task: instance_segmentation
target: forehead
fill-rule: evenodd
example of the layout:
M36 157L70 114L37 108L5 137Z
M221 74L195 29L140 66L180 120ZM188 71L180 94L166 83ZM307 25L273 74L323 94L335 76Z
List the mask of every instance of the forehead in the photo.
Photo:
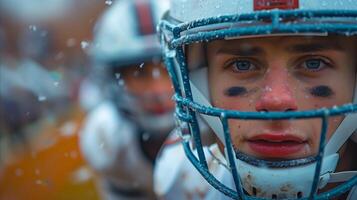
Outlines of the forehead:
M356 52L357 47L357 43L356 36L351 37L345 36L268 36L264 37L257 37L234 39L220 40L211 42L208 46L210 49L214 49L222 51L228 50L241 49L253 49L261 51L266 51L266 50L282 48L286 50L293 51L302 51L312 49L317 51L326 49L331 50L347 51Z

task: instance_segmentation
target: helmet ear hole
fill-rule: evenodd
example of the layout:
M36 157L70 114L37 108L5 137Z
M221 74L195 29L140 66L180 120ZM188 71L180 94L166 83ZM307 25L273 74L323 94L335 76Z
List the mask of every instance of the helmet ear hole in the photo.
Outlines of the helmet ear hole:
M252 187L252 192L255 197L257 194L257 189L254 187Z
M303 194L300 190L297 194L297 198L299 199L302 198Z

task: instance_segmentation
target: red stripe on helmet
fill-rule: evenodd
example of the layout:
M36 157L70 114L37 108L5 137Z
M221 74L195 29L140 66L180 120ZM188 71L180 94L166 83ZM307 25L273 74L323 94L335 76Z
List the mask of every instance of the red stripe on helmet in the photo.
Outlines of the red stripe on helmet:
M299 8L299 0L254 0L254 9L255 11L262 10L281 9L295 9Z
M153 20L153 15L150 5L150 1L135 1L135 6L137 11L138 21L139 30L142 35L147 35L156 33L155 32L155 28Z

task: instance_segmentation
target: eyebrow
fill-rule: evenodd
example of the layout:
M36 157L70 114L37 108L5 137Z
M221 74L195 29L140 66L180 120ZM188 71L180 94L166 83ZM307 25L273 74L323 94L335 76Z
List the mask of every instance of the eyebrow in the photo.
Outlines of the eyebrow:
M248 47L230 48L222 48L217 51L217 54L228 54L232 55L247 56L257 56L265 54L265 52L262 48L252 46L254 47Z
M294 53L305 53L321 51L333 50L336 51L345 51L345 50L340 44L336 42L331 42L333 43L316 43L302 44L298 44L290 46L289 46L285 49L289 52Z

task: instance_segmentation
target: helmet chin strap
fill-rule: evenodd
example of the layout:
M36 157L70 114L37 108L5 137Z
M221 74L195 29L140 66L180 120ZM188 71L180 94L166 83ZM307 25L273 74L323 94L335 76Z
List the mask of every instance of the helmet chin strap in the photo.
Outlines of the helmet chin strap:
M316 162L300 166L283 168L268 168L258 167L241 160L235 159L239 175L243 183L245 190L251 194L272 198L272 195L278 195L277 198L295 198L300 195L305 196L309 195L313 182L312 178L315 172ZM319 188L323 188L327 183L347 180L357 174L355 171L339 173L332 173L334 172L339 159L337 152L338 150L346 141L356 129L356 125L352 123L357 121L357 114L350 114L345 118L336 132L327 145L328 149L324 156L320 176ZM209 95L207 75L207 67L203 67L195 70L190 73L190 84L194 101L208 107L212 107L209 101ZM214 131L221 142L225 144L225 148L234 148L232 147L228 147L225 143L222 123L221 122L218 117L209 116L201 114L200 115ZM288 184L290 188L285 191L283 190ZM354 103L356 100L356 91L355 93ZM268 187L266 184L267 182L271 183Z

